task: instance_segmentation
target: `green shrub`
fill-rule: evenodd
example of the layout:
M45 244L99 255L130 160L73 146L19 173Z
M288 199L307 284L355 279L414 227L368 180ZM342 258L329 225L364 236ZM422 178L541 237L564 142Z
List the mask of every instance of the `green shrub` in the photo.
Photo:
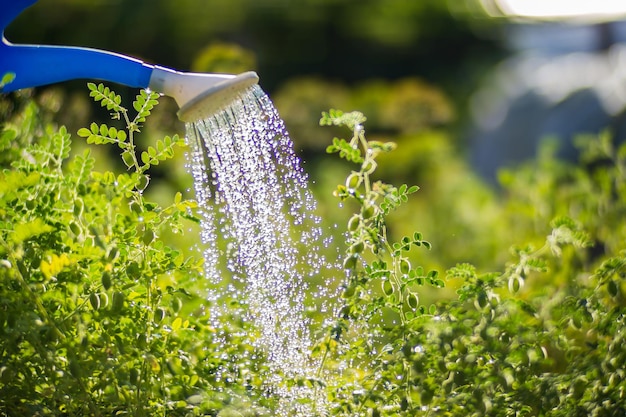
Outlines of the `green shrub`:
M626 410L626 386L624 364L626 253L625 193L626 145L615 150L608 134L581 139L582 159L579 166L557 161L545 151L537 163L502 175L507 194L503 202L503 217L493 224L503 226L529 243L511 249L512 260L499 272L481 273L471 264L460 264L447 270L446 279L457 288L457 297L425 306L418 301L424 285L443 287L444 283L437 273L409 263L408 252L431 247L418 232L394 242L388 239L387 218L391 210L407 202L407 195L416 188L396 187L372 179L377 154L394 148L392 144L366 140L362 124L365 120L362 114L333 111L324 114L320 124L346 126L353 132L352 140L334 139L328 150L358 166L334 194L357 209L348 224L348 239L344 265L348 272L340 318L329 330L329 336L317 348L326 355L328 367L337 372L329 391L334 406L333 415L394 416L436 415L457 416L481 415L504 416L607 416L622 415Z
M166 137L139 153L133 140L156 104L156 94L142 91L133 102L134 115L121 105L121 98L104 86L89 85L91 96L110 111L121 127L94 124L77 132L89 143L116 145L128 172L96 172L90 151L71 156L71 136L64 127L57 129L40 121L38 109L32 102L4 125L0 140L2 170L0 174L0 416L47 415L100 416L119 415L148 416L165 415L212 415L255 394L261 382L244 362L253 349L241 341L240 334L254 331L239 318L237 300L231 300L231 314L211 318L210 305L203 299L202 260L187 248L174 248L161 238L162 233L184 232L195 219L192 210L196 204L177 193L169 205L163 207L146 200L143 194L149 182L149 169L171 158L175 149L185 146L180 137Z
M311 385L328 395L329 415L363 416L470 415L515 416L622 416L626 407L624 328L626 301L626 189L626 146L614 147L609 135L581 138L582 159L579 164L558 162L548 146L535 163L502 174L503 193L494 220L474 227L493 243L494 228L504 229L517 240L500 272L483 272L464 262L440 272L416 262L432 245L419 231L400 235L391 215L410 206L416 186L390 184L375 178L379 162L392 163L395 144L366 139L363 114L332 111L323 115L322 124L349 128L351 139L335 138L328 148L354 167L334 193L352 213L346 219L345 281L338 313L311 353L323 358L318 380L288 382ZM156 104L156 95L143 91L135 98L132 115L113 91L92 84L89 94L110 111L118 126L93 124L77 133L90 144L118 147L127 172L96 171L90 151L72 154L70 135L65 128L54 128L31 101L3 124L0 143L0 415L258 416L271 414L277 400L264 395L262 376L266 370L262 353L248 342L257 330L247 321L239 300L225 300L224 314L215 317L203 295L211 285L202 276L202 262L196 252L162 237L183 233L196 221L195 204L178 193L162 206L145 198L152 168L169 160L184 143L178 136L164 138L139 151L134 143L136 135ZM467 248L467 256L483 250L483 245ZM426 166L421 174L426 181L430 171Z

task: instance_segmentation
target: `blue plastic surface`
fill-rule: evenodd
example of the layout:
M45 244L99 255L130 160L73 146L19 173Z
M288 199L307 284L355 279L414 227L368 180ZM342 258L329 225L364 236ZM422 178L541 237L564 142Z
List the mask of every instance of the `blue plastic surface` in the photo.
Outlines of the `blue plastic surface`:
M2 92L9 92L24 88L33 87L75 79L93 79L109 81L133 87L144 88L148 86L153 67L142 62L125 56L93 49L83 48L19 45L11 46L4 43L0 46L0 74L4 75L9 72L15 73L15 79L3 88Z
M33 4L38 0L0 0L0 22L2 33L2 42L0 42L0 77L9 72L16 74L14 80L3 88L1 92L9 92L24 88L33 87L75 79L94 79L108 81L138 88L147 88L154 67L136 59L110 52L87 48L55 46L29 45L13 45L4 38L4 28L27 7Z
M7 25L11 22L24 10L38 1L39 0L0 0L0 28L3 35Z

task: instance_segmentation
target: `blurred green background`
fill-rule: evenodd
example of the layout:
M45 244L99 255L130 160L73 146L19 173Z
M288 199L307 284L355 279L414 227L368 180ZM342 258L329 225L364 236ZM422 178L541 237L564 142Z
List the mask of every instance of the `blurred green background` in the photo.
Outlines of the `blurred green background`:
M208 0L40 0L16 19L5 33L11 42L86 46L114 51L180 70L224 72L236 72L253 69L259 73L262 87L276 99L284 97L284 106L294 106L294 112L317 111L330 106L352 105L357 106L390 105L379 118L390 118L386 124L445 124L460 120L466 100L486 70L503 56L494 32L496 22L483 16L476 0ZM412 121L392 108L413 102L421 106L419 120ZM401 85L384 85L404 78L417 78L405 93ZM349 102L345 102L345 89L357 89ZM382 94L386 87L394 88L400 97ZM302 124L301 114L294 114L295 122ZM281 108L290 124L289 109ZM436 107L432 116L428 114L431 103Z
M21 15L7 31L7 38L19 42L81 45L109 49L182 70L192 69L207 46L219 42L235 43L255 53L264 88L272 92L287 80L301 75L318 75L351 83L370 78L396 78L410 76L420 76L451 89L471 89L471 77L479 70L481 61L494 59L494 44L479 35L479 26L490 23L477 14L481 10L473 0L359 0L93 0L42 0Z
M86 46L114 51L184 71L236 73L252 69L258 71L261 86L269 93L287 126L310 178L322 215L329 224L343 224L350 213L339 211L331 190L344 179L350 168L323 154L333 135L348 135L317 126L321 111L331 108L363 111L369 119L365 126L370 139L391 140L399 143L399 150L381 161L377 174L387 182L417 184L421 189L406 208L394 215L391 231L397 237L420 229L433 244L433 251L414 255L428 267L445 268L457 262L471 262L482 268L492 268L508 257L508 245L524 240L522 235L513 235L505 224L497 189L488 184L469 166L467 134L469 130L473 94L490 77L495 66L512 53L504 40L509 21L488 16L477 0L41 0L18 17L5 33L11 42ZM108 120L108 114L90 101L84 81L75 81L22 93L34 97L45 108L53 111L55 122L66 125L72 133L94 120ZM191 183L182 152L176 161L153 173L150 196L160 202L172 197L176 190L189 190ZM184 127L176 118L176 105L165 97L155 115L144 128L144 140L150 142L163 135L184 134ZM112 165L116 158L99 151L98 163L104 166ZM137 92L111 84L112 88L130 98ZM1 111L10 114L12 104L3 103Z

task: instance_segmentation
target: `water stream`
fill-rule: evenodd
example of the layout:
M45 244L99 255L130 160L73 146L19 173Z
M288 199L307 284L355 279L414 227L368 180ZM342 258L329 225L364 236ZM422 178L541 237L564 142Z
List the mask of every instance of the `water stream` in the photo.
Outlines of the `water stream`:
M305 386L288 386L284 379L315 378L320 364L309 356L311 341L305 299L310 280L327 267L319 249L324 243L319 218L315 216L316 204L309 190L307 176L301 167L283 123L269 98L259 86L253 86L237 98L231 106L204 120L187 124L187 141L190 148L190 170L193 176L196 196L200 209L202 241L204 245L205 277L215 283L224 282L209 296L219 315L220 299L225 296L237 299L246 305L246 320L251 320L258 329L259 335L253 342L267 357L268 372L264 375L266 394L279 397L278 416L298 416L325 415L326 404L322 398L310 401L314 396L313 390ZM322 287L316 296L328 299Z

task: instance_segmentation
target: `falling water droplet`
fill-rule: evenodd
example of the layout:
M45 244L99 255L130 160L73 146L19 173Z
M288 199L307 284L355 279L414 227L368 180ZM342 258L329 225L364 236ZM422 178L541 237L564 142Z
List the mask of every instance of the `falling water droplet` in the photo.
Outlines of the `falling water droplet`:
M278 416L328 415L326 399L315 397L314 389L306 386L288 386L280 375L292 380L315 378L320 364L309 356L311 345L309 330L310 320L306 316L305 296L307 291L307 278L325 268L335 267L318 254L311 254L312 248L327 247L330 239L323 236L320 219L315 215L316 203L308 187L308 178L301 166L283 122L267 95L256 85L245 92L227 108L208 118L186 125L190 164L201 220L201 234L204 250L206 278L217 284L228 270L233 286L227 286L208 297L217 301L222 296L235 296L248 307L247 318L255 323L261 335L251 342L268 356L268 372L264 375L267 394L279 397ZM222 253L218 247L226 248Z

